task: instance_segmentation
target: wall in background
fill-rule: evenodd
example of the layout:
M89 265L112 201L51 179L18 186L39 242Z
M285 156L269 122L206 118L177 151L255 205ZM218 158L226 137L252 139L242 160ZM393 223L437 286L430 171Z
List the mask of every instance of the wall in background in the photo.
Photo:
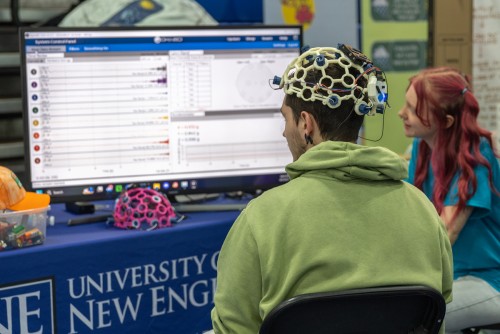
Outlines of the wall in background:
M351 44L359 49L358 16L358 1L334 0L263 0L264 19L264 23L269 24L303 24L304 28L304 43L312 47L321 46L335 46L339 43Z
M249 1L241 0L195 0L201 5L220 23L225 24L262 23L263 21L263 2L260 0L253 0Z
M472 70L473 78L473 90L474 94L478 100L480 107L479 121L482 126L493 132L497 147L497 151L500 147L500 56L498 51L500 43L500 4L499 0L474 0L473 5L473 37L472 35L473 52L472 56L473 62Z
M364 141L368 146L384 146L400 154L404 153L412 139L405 137L402 122L396 114L405 103L405 95L409 78L421 69L427 67L427 42L428 34L427 11L427 0L361 0L361 9L362 43L361 50L371 58L375 64L384 70L387 76L389 92L389 101L391 108L386 108L383 138L379 142ZM371 139L380 137L383 121L381 116L365 117L365 137Z

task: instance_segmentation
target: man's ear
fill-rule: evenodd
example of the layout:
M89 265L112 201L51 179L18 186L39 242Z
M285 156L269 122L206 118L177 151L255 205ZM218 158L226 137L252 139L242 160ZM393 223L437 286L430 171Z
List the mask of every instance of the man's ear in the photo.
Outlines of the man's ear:
M446 129L450 128L454 123L454 117L450 115L446 115Z
M301 126L302 128L305 132L305 134L309 135L313 136L314 126L316 122L314 118L310 113L306 111L302 111L300 115L300 119L302 124Z

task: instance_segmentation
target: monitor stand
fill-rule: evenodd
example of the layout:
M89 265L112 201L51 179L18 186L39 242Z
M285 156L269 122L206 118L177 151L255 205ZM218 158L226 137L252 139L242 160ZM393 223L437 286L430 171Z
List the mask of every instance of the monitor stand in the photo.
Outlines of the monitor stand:
M202 203L208 201L214 201L218 199L222 196L220 193L203 193L199 194L179 195L168 196L169 199L172 204L187 204Z
M217 194L206 194L184 195L177 195L171 202L177 212L182 213L212 211L240 211L244 209L248 203L248 200L242 199L233 199L229 198L223 194Z
M194 212L213 211L242 211L246 207L247 203L230 203L210 204L205 203L201 204L182 204L174 205L175 210L180 213Z

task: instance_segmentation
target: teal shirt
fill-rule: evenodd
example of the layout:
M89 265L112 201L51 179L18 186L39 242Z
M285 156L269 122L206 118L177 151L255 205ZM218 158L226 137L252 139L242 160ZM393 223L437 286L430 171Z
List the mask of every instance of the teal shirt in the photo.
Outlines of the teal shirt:
M467 275L476 276L486 281L500 292L500 197L495 194L490 187L488 169L481 164L474 169L477 179L477 189L472 198L467 201L467 206L473 207L473 211L452 248L454 260L454 279ZM480 152L487 159L491 166L493 174L493 181L496 189L500 192L500 170L498 161L492 149L487 140L483 138L480 144ZM412 154L410 162L408 182L414 183L416 164L420 139L415 139L412 150ZM457 173L452 181L452 185L444 201L444 206L453 206L458 202L457 191L457 182L459 174ZM434 173L429 163L427 179L423 183L423 191L431 200L434 183Z
M276 305L289 298L303 293L334 291L376 286L421 284L433 287L444 295L446 301L450 302L453 278L451 248L445 229L433 205L420 190L402 180L407 177L407 163L396 154L382 147L366 147L349 143L326 141L308 150L296 161L286 167L291 180L287 183L265 192L250 202L233 225L223 244L218 261L217 286L212 313L213 328L216 334L257 334L263 320Z

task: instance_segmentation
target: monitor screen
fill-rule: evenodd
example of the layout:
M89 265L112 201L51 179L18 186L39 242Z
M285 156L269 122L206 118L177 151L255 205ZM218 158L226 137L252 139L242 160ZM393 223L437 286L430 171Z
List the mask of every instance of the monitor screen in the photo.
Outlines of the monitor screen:
M282 73L291 60L299 54L302 41L302 29L297 26L228 26L194 27L133 28L20 28L25 134L26 188L51 195L53 202L114 198L132 184L157 189L170 195L200 193L265 190L288 181L283 167L293 159L282 135L284 123L279 110L284 92L270 89L269 80Z

